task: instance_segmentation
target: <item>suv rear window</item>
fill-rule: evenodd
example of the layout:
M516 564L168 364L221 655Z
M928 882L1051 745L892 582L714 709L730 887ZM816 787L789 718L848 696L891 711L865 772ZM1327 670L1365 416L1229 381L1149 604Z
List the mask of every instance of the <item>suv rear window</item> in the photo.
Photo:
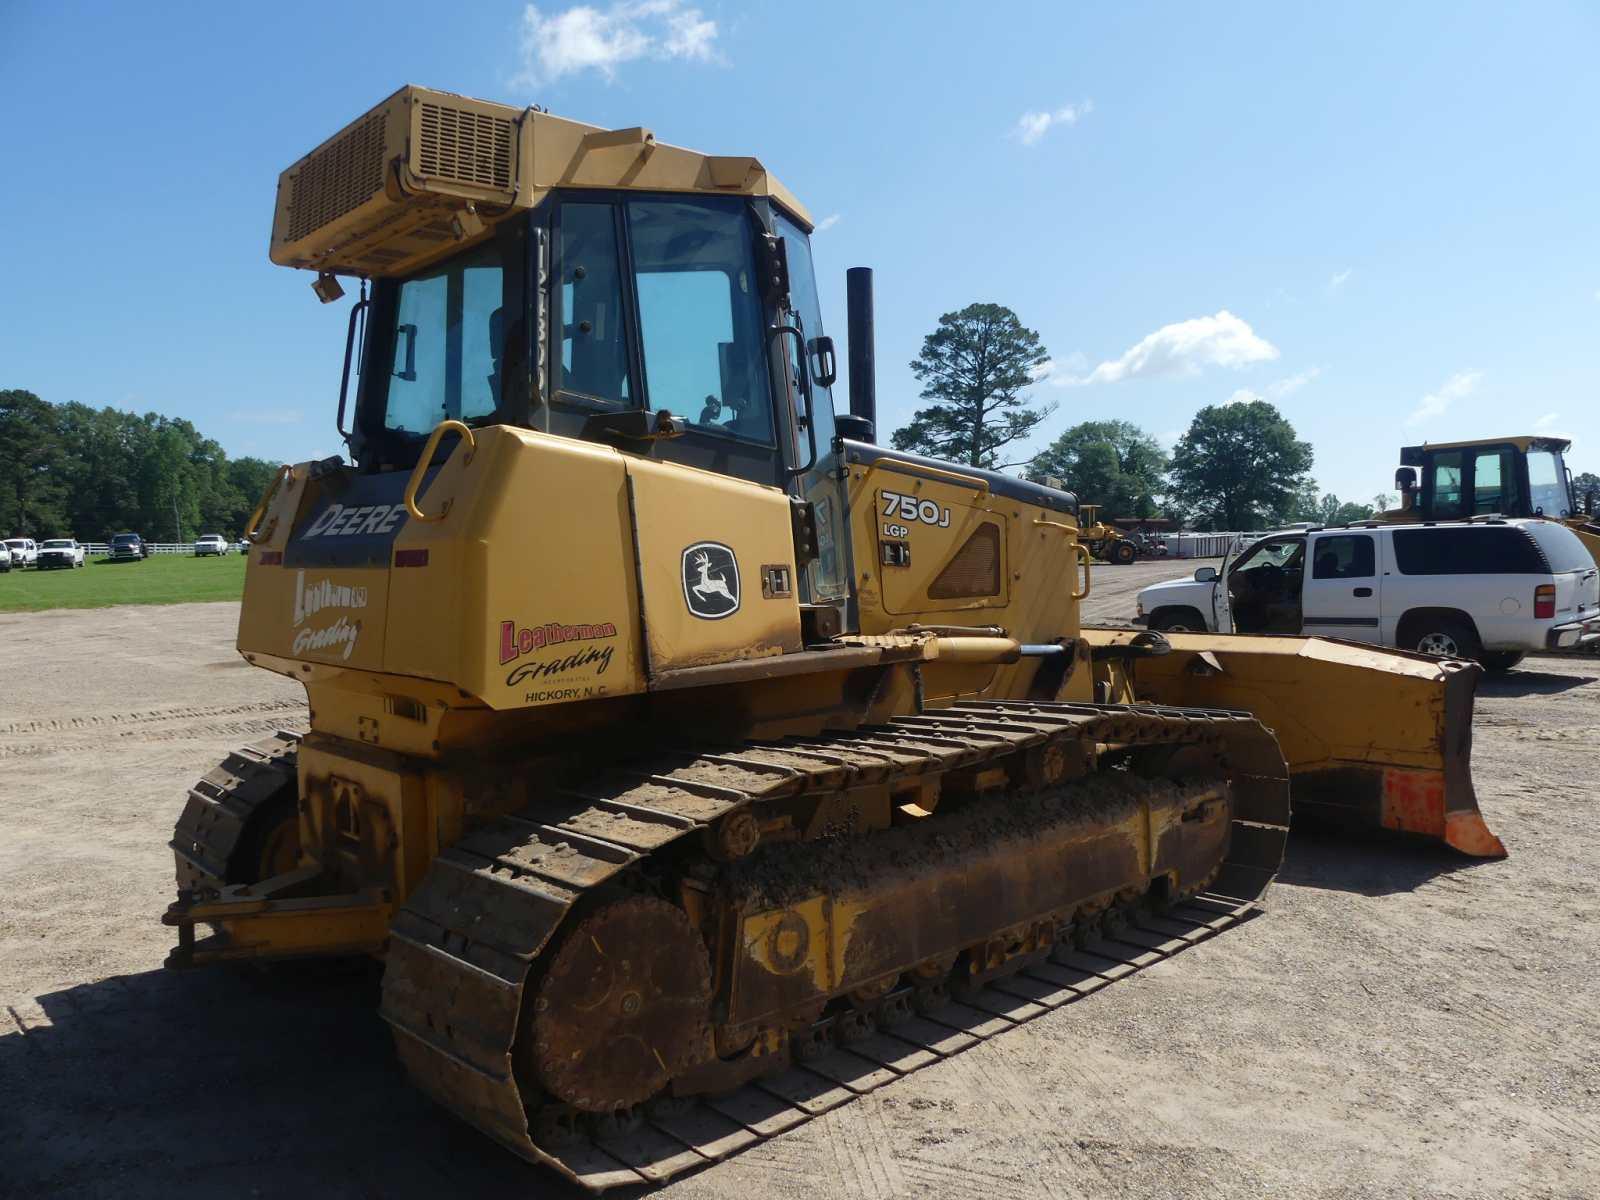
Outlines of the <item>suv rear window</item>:
M1550 574L1550 567L1534 540L1519 528L1487 528L1458 527L1447 529L1397 530L1393 535L1396 562L1401 573L1407 575L1495 574Z

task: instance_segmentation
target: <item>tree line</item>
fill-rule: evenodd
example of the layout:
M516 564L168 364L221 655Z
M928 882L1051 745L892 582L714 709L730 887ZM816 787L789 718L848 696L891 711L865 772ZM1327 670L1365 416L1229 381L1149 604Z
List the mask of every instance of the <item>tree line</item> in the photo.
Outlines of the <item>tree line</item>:
M277 467L253 456L230 459L218 442L203 436L190 422L153 413L138 415L109 408L97 409L78 403L50 404L28 390L0 390L0 529L5 537L73 537L85 541L103 541L118 532L134 531L154 541L188 541L207 532L237 538Z
M1004 462L1006 448L1024 440L1055 406L1031 406L1025 394L1050 358L1037 333L1025 327L1008 307L982 302L942 316L910 367L923 386L921 399L930 402L890 437L895 448L991 469L1019 467L1035 482L1056 482L1102 508L1105 517L1170 518L1198 530L1258 530L1295 522L1337 524L1367 519L1399 498L1382 492L1366 504L1319 490L1313 477L1314 451L1273 404L1261 399L1202 407L1168 455L1158 440L1131 422L1119 419L1091 420L1070 427L1038 454L1020 461ZM1600 482L1587 472L1574 478L1580 497Z

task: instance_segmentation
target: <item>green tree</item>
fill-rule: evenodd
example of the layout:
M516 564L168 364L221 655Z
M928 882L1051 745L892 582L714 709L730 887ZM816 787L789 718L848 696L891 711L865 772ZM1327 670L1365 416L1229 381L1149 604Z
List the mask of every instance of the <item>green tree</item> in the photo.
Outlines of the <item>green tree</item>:
M1058 478L1083 501L1102 505L1105 517L1133 516L1143 518L1156 515L1168 461L1157 440L1129 421L1111 420L1083 422L1066 430L1031 462L1028 475L1037 482L1049 477Z
M1308 522L1325 525L1344 524L1372 519L1375 507L1354 502L1343 502L1331 492L1318 496L1315 484L1308 481L1306 486L1296 491L1288 512L1288 520L1294 522Z
M1574 500L1580 511L1589 511L1587 499L1591 492L1600 492L1600 476L1592 472L1584 472L1574 476L1573 481ZM1596 502L1600 502L1599 496Z
M1205 407L1197 413L1189 429L1174 448L1169 475L1170 491L1198 528L1230 530L1257 530L1286 522L1298 494L1303 492L1313 460L1312 446L1296 437L1293 427L1271 403L1256 401Z
M2 536L25 536L40 539L57 535L65 523L66 482L63 469L66 461L56 409L32 393L21 389L0 390L0 529L5 531Z
M933 403L917 411L910 423L893 433L891 441L896 448L986 468L1001 466L999 449L1027 436L1054 408L1027 408L1022 393L1049 357L1036 332L1024 327L1011 309L996 304L978 303L940 317L937 329L925 337L921 352L909 366L924 387L920 397Z

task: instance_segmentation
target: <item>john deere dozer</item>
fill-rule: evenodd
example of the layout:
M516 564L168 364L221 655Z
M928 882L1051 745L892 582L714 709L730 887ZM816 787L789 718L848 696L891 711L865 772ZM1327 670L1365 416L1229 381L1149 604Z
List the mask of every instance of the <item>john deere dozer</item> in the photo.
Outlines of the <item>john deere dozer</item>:
M1234 919L1267 888L1283 853L1292 791L1340 815L1492 851L1472 797L1468 760L1474 667L1312 640L1179 637L1079 629L1090 578L1071 494L874 444L869 274L851 275L851 412L834 414L835 350L821 323L804 209L754 157L703 155L657 142L647 129L602 130L550 115L406 87L283 173L271 246L273 262L315 271L318 296L337 298L340 276L364 280L347 339L349 460L284 466L254 515L238 646L247 661L305 684L311 729L238 751L193 788L176 830L175 965L351 953L384 959L382 1011L410 1076L440 1103L518 1153L596 1188L662 1178L728 1153L965 1044L952 995L1017 1019L1100 984L1074 955L1108 935L1151 947Z

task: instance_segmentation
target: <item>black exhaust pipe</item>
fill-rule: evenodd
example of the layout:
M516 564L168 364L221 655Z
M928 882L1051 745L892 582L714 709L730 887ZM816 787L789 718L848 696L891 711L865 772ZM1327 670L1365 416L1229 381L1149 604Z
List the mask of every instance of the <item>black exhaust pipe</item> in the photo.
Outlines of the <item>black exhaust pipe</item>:
M847 310L849 353L849 404L851 420L841 431L853 439L870 443L875 440L876 410L875 369L875 328L872 268L854 267L847 270Z

